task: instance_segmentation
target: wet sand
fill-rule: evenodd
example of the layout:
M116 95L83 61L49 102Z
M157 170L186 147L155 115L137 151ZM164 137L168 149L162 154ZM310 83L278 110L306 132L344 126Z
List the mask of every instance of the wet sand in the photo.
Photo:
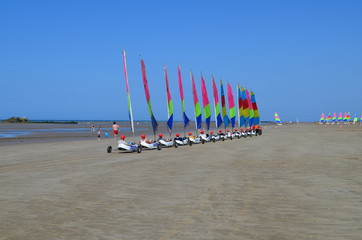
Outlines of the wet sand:
M99 142L92 136L87 140L82 140L35 143L30 142L0 145L0 239L115 239L119 240L150 239L289 239L361 239L362 233L362 126L322 126L309 124L265 128L262 136L167 149L144 151L140 153L106 153L106 145L117 143L111 139Z

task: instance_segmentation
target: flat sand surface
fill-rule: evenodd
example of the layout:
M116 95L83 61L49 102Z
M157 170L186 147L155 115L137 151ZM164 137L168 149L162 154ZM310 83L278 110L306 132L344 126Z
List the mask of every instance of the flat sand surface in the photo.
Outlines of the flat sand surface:
M99 141L95 139L56 142L5 144L0 147L0 239L22 240L77 239L91 240L98 239L132 240L191 239L263 239L267 240L324 239L353 239L362 240L362 126L322 126L309 124L276 127L268 126L262 136L166 149L144 151L140 153L106 153L106 145L117 146L113 139Z

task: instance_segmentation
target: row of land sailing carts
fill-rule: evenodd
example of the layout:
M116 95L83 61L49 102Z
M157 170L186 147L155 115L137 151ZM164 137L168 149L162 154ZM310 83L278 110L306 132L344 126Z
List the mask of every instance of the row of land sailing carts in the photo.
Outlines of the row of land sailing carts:
M166 148L182 146L197 144L201 143L204 144L207 142L212 142L230 140L243 138L255 136L262 135L262 129L260 126L259 128L249 129L246 130L242 129L235 129L232 133L230 130L226 130L225 133L221 130L216 134L212 131L208 134L201 130L199 136L193 136L192 132L188 132L188 137L180 137L180 133L176 133L174 139L164 139L162 133L159 134L159 139L154 141L150 141L146 139L146 135L142 134L140 142L137 144L133 142L125 142L125 136L121 135L116 148L115 149L111 146L107 146L107 152L110 153L113 151L124 152L134 152L141 153L144 148L150 150L154 149L161 150L162 148Z

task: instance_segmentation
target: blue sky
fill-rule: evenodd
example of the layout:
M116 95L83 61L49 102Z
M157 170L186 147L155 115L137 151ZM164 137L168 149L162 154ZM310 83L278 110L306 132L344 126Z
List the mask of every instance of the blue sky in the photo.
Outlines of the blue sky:
M0 119L16 116L25 116L31 119L76 119L111 120L128 119L127 102L122 62L122 49L126 50L134 119L149 120L142 82L140 55L145 60L154 114L157 120L166 120L167 114L163 69L163 64L167 65L176 121L182 119L177 80L177 65L181 65L186 101L186 112L193 119L193 106L189 73L192 68L201 100L200 77L201 71L207 82L209 97L211 102L211 75L234 86L238 83L254 91L262 120L272 120L276 110L283 121L293 120L308 121L318 120L322 112L348 112L362 114L362 13L362 1L305 0L301 1L101 1L14 1L0 2L0 106Z

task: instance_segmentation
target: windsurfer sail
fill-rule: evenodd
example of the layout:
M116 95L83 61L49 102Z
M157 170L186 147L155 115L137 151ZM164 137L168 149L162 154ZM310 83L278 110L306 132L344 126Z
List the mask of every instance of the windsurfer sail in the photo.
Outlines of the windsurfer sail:
M127 69L126 54L125 50L122 51L123 58L124 76L125 76L126 84L127 99L128 105L129 118L131 131L134 137L134 128L133 115L132 110L131 99L129 85Z
M277 124L278 125L282 125L282 123L279 116L277 112L275 112L274 117L275 117L275 121Z
M214 77L212 77L213 94L214 98L214 108L215 116L216 128L219 128L223 121L222 120L221 114L220 111L220 105L218 95L217 87L214 80Z
M184 128L188 125L189 121L189 119L186 114L185 111L184 94L183 89L182 78L180 66L178 66L178 82L180 93L181 102L182 112L183 120L184 124Z
M220 84L221 97L222 109L222 114L225 128L227 128L230 122L230 120L227 114L226 103L224 92L222 80L221 79Z
M207 128L208 132L210 128L211 112L209 101L208 97L207 92L205 81L202 75L201 77L202 95L203 105L205 117L206 127L207 125Z
M168 115L167 125L170 133L171 135L173 123L173 103L169 87L168 75L166 66L164 66L164 74L165 78L166 92L167 105Z
M196 129L201 129L202 127L202 113L198 98L196 87L194 79L194 77L191 71L190 70L190 75L192 84L192 88L194 104L194 109L195 119Z
M154 134L155 135L157 131L158 124L153 114L152 108L151 101L148 84L147 80L146 71L145 65L143 60L141 58L141 65L143 81L145 94L146 99L148 107L149 114L151 119L152 126Z

